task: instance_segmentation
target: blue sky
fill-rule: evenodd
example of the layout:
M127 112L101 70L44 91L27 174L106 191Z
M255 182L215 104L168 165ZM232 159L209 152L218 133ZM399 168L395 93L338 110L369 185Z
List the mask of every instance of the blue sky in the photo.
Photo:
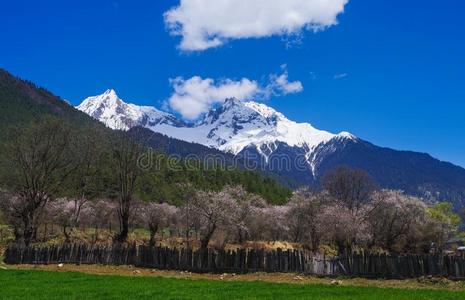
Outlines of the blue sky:
M33 81L75 104L88 96L102 93L106 88L114 88L122 99L139 104L161 106L173 95L173 83L168 80L181 76L186 79L197 76L223 82L227 79L238 81L245 77L261 86L269 85L271 73L278 76L287 72L289 82L300 81L304 91L293 93L283 93L264 101L293 120L312 123L316 127L334 132L347 131L376 144L397 149L427 152L440 159L465 166L465 32L465 1L399 0L350 0L344 7L344 12L337 15L338 23L315 33L304 29L299 34L254 38L232 39L219 46L199 51L184 51L179 48L181 37L170 35L162 15L173 7L179 5L179 1L123 1L102 0L98 1L17 1L3 1L0 11L0 66L16 75Z

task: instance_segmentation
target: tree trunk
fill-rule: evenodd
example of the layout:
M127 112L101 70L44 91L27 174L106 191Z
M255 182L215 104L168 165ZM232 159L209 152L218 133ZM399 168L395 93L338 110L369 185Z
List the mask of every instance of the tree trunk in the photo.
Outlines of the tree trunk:
M300 242L301 238L301 235L300 226L295 232L293 240L294 243L296 243Z
M121 199L120 200L119 216L120 222L120 233L116 236L116 240L121 243L126 241L128 236L129 230L129 224L130 212L131 204L132 200L130 196L127 195Z
M63 225L63 233L65 237L65 243L68 244L69 244L71 240L70 236L70 232L67 231L67 227L68 227L67 225Z
M238 228L238 240L239 244L241 244L245 241L244 240L242 233L242 229L240 228Z
M345 243L345 241L337 240L339 241L336 241L337 246L338 250L338 254L341 255L345 253L347 249Z
M207 234L200 240L201 242L201 249L207 249L211 238L213 235L216 229L216 225L213 225L213 226Z
M244 228L238 227L237 230L238 242L241 244L245 243L249 237L249 235L248 231L243 229Z
M22 238L27 248L35 239L37 231L35 221L38 214L38 209L36 204L31 200L32 205L28 206L25 211L22 218L22 222L24 226L22 236Z
M155 234L156 233L152 232L151 231L150 236L149 246L154 247L155 247L156 243L156 239Z
M318 236L314 229L313 231L312 229L311 237L311 241L312 251L317 251L320 245L320 241Z
M127 239L129 231L129 222L128 218L124 217L123 217L121 221L121 230L119 234L118 234L116 238L118 242L125 242Z
M43 237L43 238L44 243L47 239L47 223L45 223Z
M207 238L202 238L201 241L201 249L206 249L208 248L209 240L211 239Z
M150 238L149 245L153 247L156 245L156 234L158 231L158 225L149 225L150 234Z
M26 247L29 247L30 245L33 241L34 235L34 228L30 225L28 223L24 229L23 233L23 237L24 243Z

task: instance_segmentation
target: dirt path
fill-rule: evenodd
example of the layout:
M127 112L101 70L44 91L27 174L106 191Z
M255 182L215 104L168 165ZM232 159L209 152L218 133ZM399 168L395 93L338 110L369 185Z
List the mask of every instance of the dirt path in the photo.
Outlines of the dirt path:
M176 278L191 279L196 280L200 279L230 281L263 281L277 283L310 284L347 285L398 288L421 288L434 289L465 290L465 281L453 281L441 278L426 278L402 280L372 280L359 278L349 279L338 279L322 278L289 273L263 273L241 274L200 274L178 271L170 271L150 269L136 268L132 266L112 266L90 265L81 265L67 264L65 265L18 265L14 266L6 265L1 265L2 269L6 268L11 269L28 269L52 271L65 272L79 272L102 275L139 276L146 276Z

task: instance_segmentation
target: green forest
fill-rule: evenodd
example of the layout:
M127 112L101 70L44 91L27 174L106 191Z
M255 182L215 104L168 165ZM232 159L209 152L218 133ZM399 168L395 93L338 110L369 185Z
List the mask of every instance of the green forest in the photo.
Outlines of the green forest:
M76 189L92 198L112 198L118 196L114 168L115 147L121 146L122 140L133 138L123 132L118 132L107 128L46 90L38 87L32 83L19 79L0 69L0 139L0 186L7 190L14 189L18 176L14 164L10 164L14 149L12 142L16 139L17 144L27 145L39 137L46 138L48 129L58 127L72 145L71 152L66 154L74 159L73 168L78 168L70 176L66 174L56 175L66 177L56 196L76 195ZM281 184L273 178L258 173L220 165L214 166L205 166L201 160L185 160L177 156L173 158L158 150L151 150L143 140L137 139L140 154L154 163L140 172L136 185L135 194L140 200L162 202L178 205L182 203L190 188L217 191L227 185L241 185L249 192L259 194L272 204L285 204L291 195L291 190ZM191 147L183 152L189 153L196 149L204 155L208 148L201 146L193 147L185 143L176 143L176 152L182 152L182 147ZM53 141L54 137L47 136ZM69 172L66 168L63 172Z

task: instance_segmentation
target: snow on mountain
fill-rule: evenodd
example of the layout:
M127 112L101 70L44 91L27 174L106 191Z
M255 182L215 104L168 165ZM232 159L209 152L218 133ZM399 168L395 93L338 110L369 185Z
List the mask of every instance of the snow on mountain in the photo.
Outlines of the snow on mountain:
M122 99L121 100L113 89L109 89L100 95L86 98L80 105L76 107L79 110L104 123L108 127L113 129L126 130L135 126L143 126L145 127L154 126L158 124L168 124L172 126L184 126L185 124L172 115L149 106L139 106L132 104L125 103Z
M145 107L123 102L113 90L108 90L102 95L88 98L76 108L105 123L109 128L128 129L132 126L142 126L174 138L204 145L237 155L246 148L253 147L267 160L270 154L274 152L280 144L285 144L291 147L297 147L305 150L305 156L313 170L315 157L313 153L315 148L334 139L356 139L352 134L344 132L337 135L317 129L306 123L297 123L288 119L282 114L264 104L251 101L240 101L234 98L228 99L220 106L211 110L195 125L184 123L168 113L162 112L152 107Z

